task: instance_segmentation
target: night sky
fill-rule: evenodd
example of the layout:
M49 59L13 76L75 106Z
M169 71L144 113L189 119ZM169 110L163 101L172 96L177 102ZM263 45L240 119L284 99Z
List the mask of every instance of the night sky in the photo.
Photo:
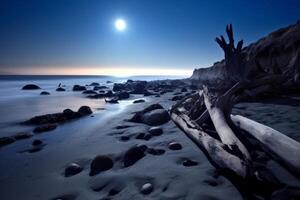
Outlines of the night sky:
M128 1L100 0L96 1L88 0L22 0L17 1L11 0L0 0L0 73L5 74L112 74L116 75L155 74L167 75L184 74L191 74L194 68L211 66L214 62L222 59L223 53L214 40L216 36L224 33L226 24L232 23L237 39L243 39L248 44L279 28L296 23L300 18L300 0L286 0L282 1L274 0L232 0L222 1L180 0L140 0ZM114 25L114 21L119 18L123 18L127 23L127 29L122 32L117 31Z

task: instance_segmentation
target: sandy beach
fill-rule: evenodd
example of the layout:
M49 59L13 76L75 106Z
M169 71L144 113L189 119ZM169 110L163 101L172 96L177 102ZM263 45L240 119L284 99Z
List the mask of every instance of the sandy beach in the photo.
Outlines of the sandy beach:
M0 147L0 161L1 171L0 176L1 198L10 200L17 199L64 199L68 200L101 199L206 199L212 200L219 199L243 199L236 187L228 180L219 174L199 148L191 141L185 135L171 120L158 126L163 132L147 138L145 135L150 134L149 128L156 127L141 123L128 122L128 119L132 118L134 112L140 111L151 105L158 103L167 111L175 102L172 98L182 92L182 87L158 96L145 96L132 93L128 99L120 100L118 104L105 103L104 99L90 99L80 92L69 91L71 87L66 86L67 91L61 93L48 88L50 95L45 97L38 94L43 90L33 91L26 91L18 89L18 93L31 93L24 106L37 102L52 105L52 106L43 106L43 110L21 113L17 119L11 119L15 116L7 114L7 121L2 123L2 137L12 135L22 131L33 135L28 138L17 140L13 143ZM290 136L299 141L299 135L288 129L292 127L299 131L298 117L300 113L299 104L299 99L295 98L283 105L278 104L276 108L271 102L265 103L260 103L254 107L252 103L239 105L234 108L234 112L245 114L250 118L267 123L287 132ZM32 132L34 126L20 125L22 121L38 115L59 112L68 108L75 110L84 105L89 106L93 113L87 116L60 124L53 130L37 134ZM109 169L90 176L92 162L95 156L108 156L114 164ZM128 150L137 147L147 148L142 156L137 158L132 165L124 167L124 160ZM82 169L66 177L66 169L72 163L78 164ZM273 112L273 109L277 109L282 113L275 122L266 116ZM43 141L38 151L31 151L33 148L32 143L35 140ZM142 188L146 184L151 184L151 191L144 193ZM293 117L289 121L285 120L286 114L293 112ZM180 148L170 148L170 143L180 144ZM256 109L265 110L262 114L256 116ZM7 102L8 107L2 106L8 113L11 108ZM146 102L133 103L136 99ZM112 87L112 84L107 84L106 87ZM188 88L185 93L192 92Z

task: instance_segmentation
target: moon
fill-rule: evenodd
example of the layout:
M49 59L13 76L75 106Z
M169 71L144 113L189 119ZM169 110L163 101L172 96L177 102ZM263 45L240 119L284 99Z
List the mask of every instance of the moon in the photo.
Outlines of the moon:
M125 20L121 19L117 19L116 21L115 19L115 28L119 31L121 32L125 30L127 25Z

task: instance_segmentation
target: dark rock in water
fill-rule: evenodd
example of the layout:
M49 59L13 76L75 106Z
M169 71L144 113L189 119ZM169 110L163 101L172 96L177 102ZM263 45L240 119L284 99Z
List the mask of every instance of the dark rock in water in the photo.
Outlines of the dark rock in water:
M107 84L112 83L114 82L111 81L106 81Z
M116 194L120 193L121 190L117 188L112 188L109 192L109 194L107 195L111 196L118 195Z
M118 104L119 102L118 103L118 99L116 96L115 98L105 99L106 104L107 103L114 104Z
M127 92L120 92L116 94L119 100L128 99L130 96L131 95Z
M81 93L83 94L96 94L98 93L93 90L86 90Z
M86 90L86 87L85 86L75 85L74 85L72 90L75 91L82 91Z
M96 82L93 82L89 85L92 86L99 86L100 84Z
M119 125L114 128L116 129L125 129L130 127L132 126L126 125Z
M151 134L145 134L144 139L145 140L150 140L152 136Z
M26 139L31 137L34 135L31 133L19 133L13 136L16 140Z
M158 127L151 127L148 132L153 136L159 136L163 134L163 132L162 128Z
M170 142L172 143L169 143L168 147L169 145L169 149L174 150L181 150L182 149L182 145L180 143L174 142Z
M143 99L139 99L132 102L135 104L138 103L142 103L146 101Z
M114 164L112 159L108 156L104 155L97 155L93 160L90 166L90 171L89 175L92 176L93 176L101 172L106 171L112 168Z
M145 195L150 194L153 190L153 185L151 183L147 183L143 185L141 189L141 193Z
M107 89L109 88L106 86L96 86L92 89L94 90L98 90Z
M165 150L164 149L160 149L148 148L147 151L149 154L156 155L161 155L165 153Z
M145 113L142 117L142 121L146 124L151 125L149 126L154 126L163 124L169 121L170 119L169 113L164 109L158 109Z
M128 79L126 83L133 83L134 81L130 79Z
M187 159L185 160L184 160L182 164L183 164L183 166L187 167L194 166L198 165L198 162L190 160L191 159Z
M53 124L45 124L47 125L42 125L37 127L32 131L35 133L40 133L50 131L56 129L57 125Z
M27 84L29 85L25 85L22 89L23 90L31 90L42 89L40 87L34 84Z
M187 92L187 89L186 88L182 88L181 91L182 92Z
M123 163L124 161L124 167L128 167L134 164L139 160L143 158L145 156L144 151L145 150L141 147L139 146L135 146L133 147L132 147L125 153Z
M50 93L46 91L43 91L39 94L42 95L50 95Z
M78 111L78 113L82 114L83 115L88 115L93 113L90 107L88 106L81 106Z
M114 92L125 90L125 85L119 83L115 83L113 86L113 91L116 91Z
M3 137L1 138L0 139L0 147L6 145L10 144L16 141L17 140L12 137Z
M42 142L44 141L42 141L38 139L37 139L32 142L32 146L38 146L44 143Z
M75 112L70 109L66 109L63 111L63 115L68 119L72 119L74 117L75 113Z
M60 87L59 86L56 90L56 91L61 92L62 91L66 91L64 88Z
M81 172L83 169L79 164L75 163L70 163L66 168L64 173L65 177L69 177L77 174Z
M175 92L174 95L181 95L183 93L179 92Z
M155 95L155 97L160 97L159 93L158 95Z

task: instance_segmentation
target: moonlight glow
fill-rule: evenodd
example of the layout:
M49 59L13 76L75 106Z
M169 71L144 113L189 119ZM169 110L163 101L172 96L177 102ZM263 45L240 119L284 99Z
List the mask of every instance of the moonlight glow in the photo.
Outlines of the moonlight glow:
M119 31L124 31L126 28L126 24L125 20L121 19L117 19L115 22L115 28Z

